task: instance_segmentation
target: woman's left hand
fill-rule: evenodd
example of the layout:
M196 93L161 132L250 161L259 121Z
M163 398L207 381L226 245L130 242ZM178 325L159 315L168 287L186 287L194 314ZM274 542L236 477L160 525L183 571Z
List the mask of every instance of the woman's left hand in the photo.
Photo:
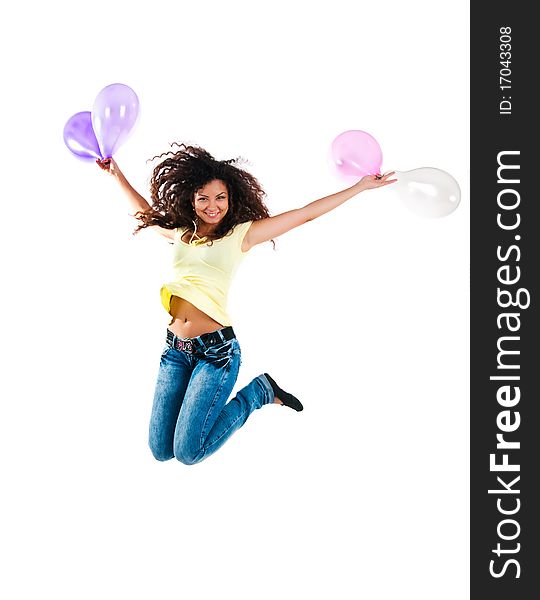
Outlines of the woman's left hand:
M397 179L388 179L391 175L395 174L395 171L391 171L381 175L367 175L362 178L356 185L364 190L376 188L384 186L393 183L397 181Z

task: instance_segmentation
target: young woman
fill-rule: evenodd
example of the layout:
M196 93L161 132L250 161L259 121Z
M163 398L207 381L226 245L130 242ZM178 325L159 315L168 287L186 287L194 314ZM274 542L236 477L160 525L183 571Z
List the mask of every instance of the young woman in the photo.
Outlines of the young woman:
M274 402L300 411L304 408L297 398L280 388L268 373L259 375L229 400L236 381L241 360L240 347L226 310L227 294L233 276L244 255L254 246L277 237L330 211L364 190L387 185L397 180L388 178L395 172L365 176L353 186L299 208L271 217L263 201L265 193L255 177L235 164L239 159L218 161L202 148L181 144L176 152L170 151L156 158L167 157L154 168L151 180L152 206L131 186L112 157L97 161L100 167L114 176L127 195L135 217L141 222L134 233L148 226L173 242L173 279L161 288L161 302L172 318L166 331L166 343L161 356L149 428L149 445L155 458L162 461L174 458L187 465L198 463L219 449L231 435L243 425L254 410Z

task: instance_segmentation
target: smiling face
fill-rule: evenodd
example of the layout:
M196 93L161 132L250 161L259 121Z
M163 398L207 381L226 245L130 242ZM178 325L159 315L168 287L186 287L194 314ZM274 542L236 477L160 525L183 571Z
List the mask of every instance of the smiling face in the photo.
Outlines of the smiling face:
M196 191L193 204L196 215L205 223L213 228L223 219L229 208L229 196L225 182L218 179L214 179Z

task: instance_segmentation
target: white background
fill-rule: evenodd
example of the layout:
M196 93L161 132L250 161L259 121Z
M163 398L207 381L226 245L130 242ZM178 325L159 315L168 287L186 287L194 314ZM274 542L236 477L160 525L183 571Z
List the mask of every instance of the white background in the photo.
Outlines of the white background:
M468 597L468 3L413 0L305 2L144 2L66 3L31 2L2 9L2 159L2 394L0 432L2 467L2 596L11 599L223 598L233 600L282 598L459 599ZM159 287L169 277L171 245L151 230L132 237L136 224L116 183L95 165L76 160L63 145L62 130L71 114L90 109L99 90L115 81L130 85L140 97L141 113L136 130L115 157L134 186L147 197L153 156L167 151L172 141L198 143L220 160L242 155L265 189L272 215L347 187L329 168L328 151L333 138L349 128L369 131L383 147L384 170L432 166L450 172L462 186L462 201L457 211L443 219L422 219L408 212L390 187L364 192L331 213L279 238L274 252L270 243L253 249L241 267L230 296L230 310L244 356L237 389L265 370L305 403L302 414L276 405L260 409L217 453L196 466L155 462L147 446L147 424L168 317L159 301Z

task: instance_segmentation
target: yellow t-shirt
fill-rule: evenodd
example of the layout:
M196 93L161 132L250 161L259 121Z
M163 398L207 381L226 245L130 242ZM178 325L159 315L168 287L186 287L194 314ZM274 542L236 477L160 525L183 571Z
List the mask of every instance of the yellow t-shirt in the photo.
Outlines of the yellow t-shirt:
M248 221L235 226L232 232L211 243L201 241L186 243L181 238L188 228L177 228L174 235L172 280L162 286L160 293L163 306L170 313L171 296L175 295L185 299L223 326L231 325L230 319L227 313L227 297L231 281L245 253L241 249L242 242L253 221Z

